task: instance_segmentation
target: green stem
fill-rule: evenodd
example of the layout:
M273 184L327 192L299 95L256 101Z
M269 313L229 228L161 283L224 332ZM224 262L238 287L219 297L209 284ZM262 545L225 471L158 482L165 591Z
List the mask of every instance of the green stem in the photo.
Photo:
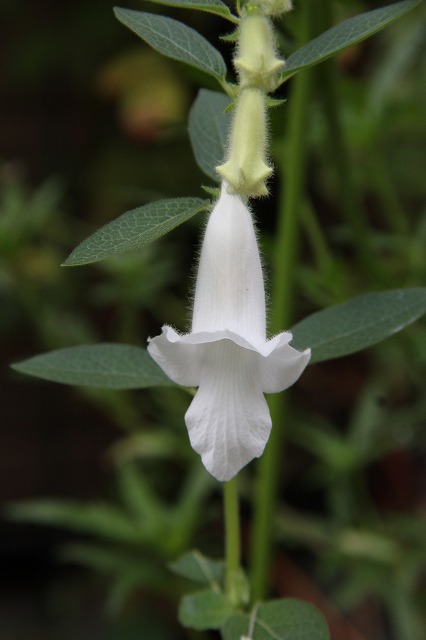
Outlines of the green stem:
M333 257L327 243L326 239L315 212L310 202L306 201L301 208L301 213L304 232L310 245L313 254L315 258L317 268L321 273L326 274L333 263Z
M302 71L295 79L289 109L287 128L287 154L285 159L281 158L277 166L285 186L282 190L276 242L274 249L274 266L271 298L273 314L271 321L271 332L275 333L290 325L293 304L294 276L297 254L299 221L298 216L305 175L306 153L306 124L311 83L311 71ZM281 463L284 424L288 418L288 395L280 396L276 395L269 398L269 403L273 425L271 436L264 454L259 463L259 474L254 499L254 519L252 537L251 562L251 577L252 597L254 601L263 599L267 592L267 582L271 559L272 521L276 503L278 479L282 471ZM309 0L301 4L301 20L300 39L302 44L310 39L313 14L316 2Z
M226 593L232 602L235 597L235 582L236 578L240 573L240 535L239 512L239 507L237 485L237 478L224 483L224 503L225 525L225 550L226 572Z
M364 212L360 196L354 179L351 161L349 155L339 108L339 101L337 90L336 66L334 61L328 61L318 67L317 74L317 85L328 130L327 139L335 167L337 182L338 195L342 213L352 233L353 242L361 265L370 279L372 274L381 279L371 243L371 233ZM322 0L317 7L317 18L321 31L329 29L333 24L331 5L330 0Z
M388 171L386 164L386 158L383 151L380 147L380 140L374 140L368 151L372 162L371 175L377 195L381 203L384 217L390 230L397 234L406 235L410 234L410 229L407 217L401 204L397 191Z

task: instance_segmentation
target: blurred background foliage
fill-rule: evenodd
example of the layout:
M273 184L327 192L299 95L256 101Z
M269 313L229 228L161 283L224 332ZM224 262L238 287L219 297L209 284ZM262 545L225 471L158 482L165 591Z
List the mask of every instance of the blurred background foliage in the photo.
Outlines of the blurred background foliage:
M184 585L165 565L193 546L219 558L222 553L221 492L190 449L182 418L191 396L175 387L135 392L79 390L21 377L9 370L9 363L49 349L76 344L109 341L144 345L148 335L155 335L164 321L183 329L187 321L195 251L203 221L200 216L144 250L84 268L61 269L60 265L77 243L102 224L130 208L161 197L202 194L200 184L211 184L195 165L186 131L187 113L200 83L209 87L209 81L181 65L159 57L114 21L110 4L96 0L58 3L51 0L1 0L0 57L0 289L1 369L0 488L4 517L0 525L1 556L0 613L1 639L92 638L131 640L189 637L176 623L176 600ZM426 630L426 326L424 320L368 352L312 366L293 390L293 409L280 489L281 507L276 519L276 551L271 586L274 594L301 597L316 604L326 613L333 640L421 640ZM336 61L317 67L308 123L309 157L306 196L302 209L302 258L297 273L298 304L294 319L369 290L424 285L426 273L426 14L424 5L372 39L343 52ZM160 8L200 30L229 58L230 46L217 38L228 26L212 15ZM279 190L286 186L274 184L272 198L256 203L267 273ZM272 111L271 128L276 160L285 154L286 106ZM242 477L244 542L250 539L250 508L255 464ZM379 6L373 1L335 0L333 21ZM291 15L282 34L282 49L291 53L294 23ZM159 11L158 6L126 1L129 8ZM348 223L352 216L361 221L358 239ZM291 80L281 93L291 101Z

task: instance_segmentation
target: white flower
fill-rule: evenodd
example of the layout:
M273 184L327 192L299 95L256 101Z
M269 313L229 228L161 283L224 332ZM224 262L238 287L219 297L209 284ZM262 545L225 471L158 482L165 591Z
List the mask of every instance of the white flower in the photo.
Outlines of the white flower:
M220 481L230 480L245 465L263 452L272 427L269 410L263 394L279 392L291 386L299 377L310 359L310 349L300 353L289 345L292 334L286 331L267 341L264 284L261 263L251 214L239 196L229 194L224 183L220 197L209 218L202 247L196 284L191 333L180 335L170 326L163 326L162 335L150 340L148 349L151 356L174 382L181 385L199 387L185 417L192 448L199 453L207 470Z

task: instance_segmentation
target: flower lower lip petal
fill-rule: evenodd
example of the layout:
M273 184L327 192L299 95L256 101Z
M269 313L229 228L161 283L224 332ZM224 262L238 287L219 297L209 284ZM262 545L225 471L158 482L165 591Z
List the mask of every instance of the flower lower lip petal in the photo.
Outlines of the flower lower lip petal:
M209 344L203 373L198 391L185 416L192 447L201 455L204 464L209 472L220 481L228 481L244 466L254 458L262 454L271 430L271 420L268 407L258 382L257 362L258 357L255 352L241 348L229 341Z

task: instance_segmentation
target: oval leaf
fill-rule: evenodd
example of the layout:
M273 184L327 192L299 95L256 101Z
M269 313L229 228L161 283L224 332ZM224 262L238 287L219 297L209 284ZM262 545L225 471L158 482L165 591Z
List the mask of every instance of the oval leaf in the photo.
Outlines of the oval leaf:
M179 620L182 626L198 630L219 629L224 623L234 612L226 597L221 593L215 591L205 590L184 596L179 607Z
M118 20L130 29L161 54L171 58L188 64L214 77L220 81L224 80L227 72L226 65L220 53L202 36L198 32L182 23L171 18L149 13L119 8L115 8L114 12Z
M127 212L98 230L77 246L64 263L63 266L73 266L93 263L114 255L128 251L145 245L157 239L200 212L209 208L210 201L197 198L176 198L153 202Z
M146 350L138 347L128 345L109 343L102 344L84 345L60 349L36 356L11 366L17 371L51 381L72 385L116 389L132 389L174 385L151 358Z
M176 574L198 583L209 585L212 587L222 584L225 570L225 563L221 560L213 560L205 556L198 551L194 550L183 555L173 562L168 565L169 569Z
M214 168L223 162L226 150L226 146L231 119L230 112L224 112L230 103L230 99L224 93L201 89L191 108L189 115L189 135L195 158L201 170L214 180L219 182L219 176Z
M426 313L426 288L416 288L387 291L362 295L342 304L337 305L315 313L294 326L291 330L293 334L292 345L298 349L311 347L312 351L311 363L323 361L350 354L362 350L383 340L406 327Z
M336 54L344 49L365 39L382 29L419 4L421 0L405 0L391 5L367 12L346 20L323 33L288 57L282 76L282 82L303 69L319 63Z
M251 615L240 614L229 618L226 622L222 631L223 640L239 640L243 638L250 638L250 640L329 640L329 635L326 623L321 613L311 604L293 599L283 599L265 603L254 609Z
M157 4L182 8L192 9L204 11L215 14L227 19L238 25L239 19L231 13L229 7L219 0L151 0Z

